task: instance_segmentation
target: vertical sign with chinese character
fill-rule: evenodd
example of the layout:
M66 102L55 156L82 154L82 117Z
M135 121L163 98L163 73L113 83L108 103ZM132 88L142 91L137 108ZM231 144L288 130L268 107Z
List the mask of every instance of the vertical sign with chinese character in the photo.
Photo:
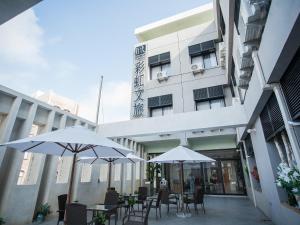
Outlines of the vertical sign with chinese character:
M144 90L144 85L145 67L145 63L146 45L140 45L142 46L137 46L135 49L134 59L133 90L133 112L132 116L135 118L143 117L144 113L144 100L143 96Z

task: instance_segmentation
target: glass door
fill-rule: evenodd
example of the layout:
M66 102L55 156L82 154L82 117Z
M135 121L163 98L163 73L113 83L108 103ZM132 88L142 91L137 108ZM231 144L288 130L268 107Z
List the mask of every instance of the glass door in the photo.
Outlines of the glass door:
M244 194L245 189L244 186L243 173L240 161L236 160L222 160L221 163L222 168L222 172L224 187L224 193L227 194Z

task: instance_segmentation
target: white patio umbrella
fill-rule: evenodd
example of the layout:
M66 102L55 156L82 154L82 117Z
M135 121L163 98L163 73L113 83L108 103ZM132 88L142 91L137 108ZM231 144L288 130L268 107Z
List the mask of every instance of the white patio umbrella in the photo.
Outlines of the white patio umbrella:
M211 162L216 161L213 159L208 157L194 151L182 146L178 146L178 147L172 149L163 154L160 155L148 161L148 162L157 163L172 163L172 164L176 163L180 164L180 170L181 190L182 202L181 209L182 213L184 208L183 195L184 190L183 169L183 163L196 163L207 162Z
M107 164L108 162L109 167L108 184L108 188L112 187L111 186L111 180L112 166L113 164L126 163L134 163L138 162L145 161L145 160L137 156L132 153L130 153L126 155L126 157L123 156L109 157L87 158L80 158L80 161L78 161L82 163L93 164Z
M72 189L75 169L76 157L117 157L121 156L124 157L133 150L131 150L107 138L102 137L95 132L81 126L75 126L50 132L39 135L18 140L2 144L0 146L5 146L24 152L42 153L45 154L63 156L73 156L73 160L70 181L68 195L68 203L70 203L72 194Z

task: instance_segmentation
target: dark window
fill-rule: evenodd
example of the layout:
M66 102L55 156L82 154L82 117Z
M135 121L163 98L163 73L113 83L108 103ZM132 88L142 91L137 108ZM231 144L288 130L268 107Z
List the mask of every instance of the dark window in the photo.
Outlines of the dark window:
M170 94L166 95L160 96L148 98L148 106L149 108L153 108L167 106L172 106L173 103L172 98L172 94Z
M280 81L282 88L288 107L290 113L293 120L300 120L300 92L299 94L300 88L300 51L299 49L293 60L289 66L285 74L281 79Z
M163 116L169 114L171 114L173 111L173 106L172 108L173 103L172 98L172 94L168 94L168 95L159 96L148 98L148 106L150 110L150 117Z
M240 34L239 30L239 26L237 25L239 25L240 9L240 0L235 0L235 6L234 17L234 21L237 31L238 34Z
M166 52L161 54L149 57L148 60L149 65L150 69L150 80L155 79L157 79L157 75L159 72L163 72L167 74L169 70L170 66L170 52Z
M214 40L210 40L212 41L209 41L201 43L187 47L189 48L189 55L192 57L201 55L216 51L215 48L215 44Z
M170 62L170 52L165 52L167 53L163 53L158 55L152 56L148 58L148 62L150 67L153 67L165 64L169 64Z
M214 86L212 87L197 89L193 91L194 95L194 98L196 106L196 110L209 109L223 107L225 106L224 95L223 86Z
M236 84L235 71L235 64L233 59L232 57L232 62L231 73L230 80L230 84L229 84L232 96L233 97L235 97L235 92L234 87L236 87L237 83Z
M282 116L276 97L274 92L268 101L260 115L260 117L264 134L267 141L268 141L272 138L278 133L284 129L284 122Z

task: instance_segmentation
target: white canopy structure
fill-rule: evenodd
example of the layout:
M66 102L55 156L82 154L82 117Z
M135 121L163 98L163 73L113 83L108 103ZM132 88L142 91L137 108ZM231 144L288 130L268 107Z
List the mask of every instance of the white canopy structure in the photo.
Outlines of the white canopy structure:
M163 154L160 155L148 161L148 162L159 163L178 163L182 162L187 163L194 163L207 162L211 162L215 161L215 160L201 154L182 146L178 146L178 147L172 149Z
M172 149L163 154L160 155L148 161L148 162L155 163L176 163L180 164L180 168L181 188L181 196L182 202L181 209L182 213L177 216L184 217L185 217L185 213L183 213L184 205L183 198L184 188L183 167L183 163L195 163L210 162L214 162L215 160L182 146L178 146L178 147Z
M73 161L69 188L68 199L68 203L70 203L72 195L72 187L73 185L76 157L127 157L125 156L133 150L131 150L107 138L99 136L97 133L81 126L75 126L50 132L39 135L18 140L2 144L0 146L5 146L24 152L42 153L45 154L63 156L73 156Z
M109 164L109 168L108 183L108 188L112 187L111 186L111 180L112 164L127 163L134 163L142 161L146 161L145 160L137 156L132 153L130 153L125 156L127 157L122 156L114 157L108 157L90 158L81 158L80 161L81 163L96 164Z

